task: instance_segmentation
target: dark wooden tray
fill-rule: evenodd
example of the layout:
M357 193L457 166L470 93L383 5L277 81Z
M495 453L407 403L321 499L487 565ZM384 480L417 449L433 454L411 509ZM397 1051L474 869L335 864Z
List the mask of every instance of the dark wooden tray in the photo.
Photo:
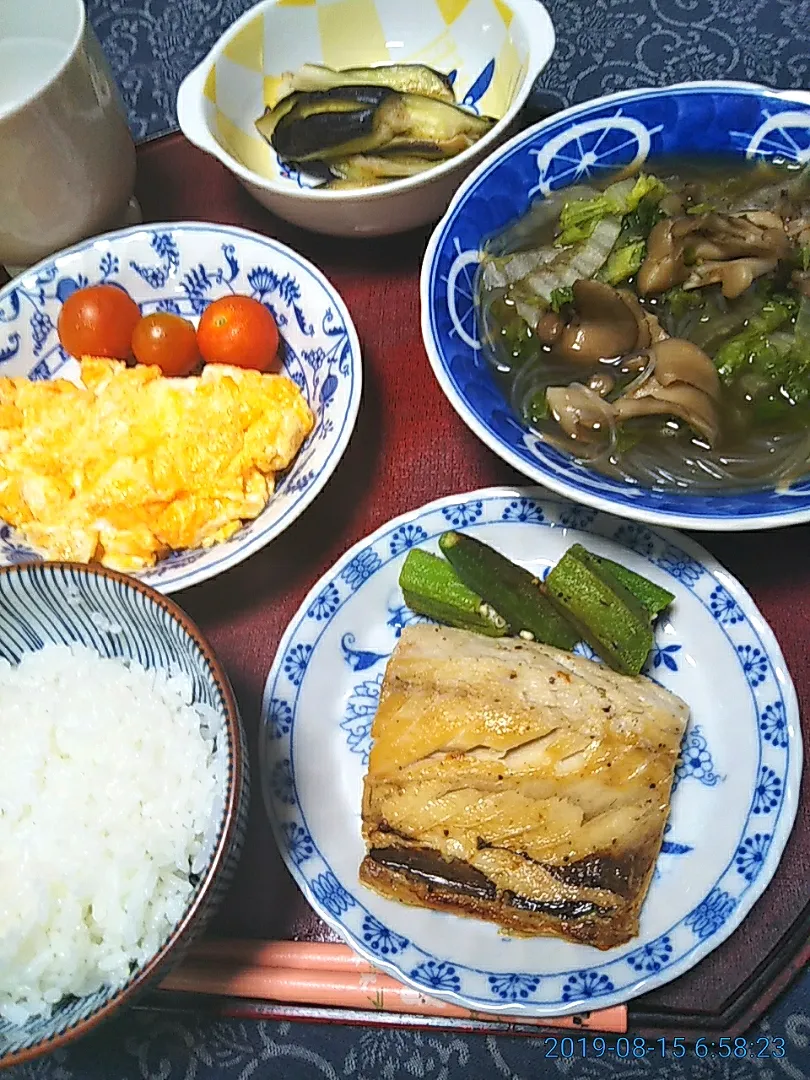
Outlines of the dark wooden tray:
M281 634L313 582L352 544L393 516L440 496L494 484L526 482L478 441L456 415L438 387L425 356L419 326L419 267L428 232L380 241L352 241L320 237L294 228L262 210L219 164L175 134L140 146L138 193L146 220L205 220L244 226L286 242L320 267L341 292L353 316L364 351L364 395L357 428L345 458L318 500L286 533L242 565L177 597L209 638L229 672L243 712L254 757L262 688ZM630 1004L629 1025L633 1031L692 1037L739 1033L760 1016L810 956L810 897L806 883L810 866L809 770L805 774L798 820L773 883L735 934L688 974ZM810 698L810 559L810 526L756 534L699 534L696 538L745 583L776 633L794 678L803 711ZM243 938L331 940L333 935L308 906L282 865L255 783L247 845L233 887L210 933ZM158 992L147 1003L155 1008L216 1008L233 1014L361 1023L447 1024L416 1018L227 1001L204 1002ZM493 1020L492 1024L463 1024L465 1030L521 1031Z

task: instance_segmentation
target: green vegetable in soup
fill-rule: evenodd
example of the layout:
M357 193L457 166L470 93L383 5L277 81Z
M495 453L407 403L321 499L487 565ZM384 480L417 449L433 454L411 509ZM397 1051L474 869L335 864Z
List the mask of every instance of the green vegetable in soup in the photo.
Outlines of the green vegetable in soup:
M573 302L573 291L571 287L560 287L553 290L551 294L550 307L554 312L559 313L563 307Z
M794 297L780 296L767 301L762 308L759 314L750 319L745 330L725 343L716 353L714 361L721 379L726 383L731 382L740 372L745 365L764 367L763 356L772 356L773 346L769 343L767 335L781 327L796 314L798 304Z
M568 204L564 207L560 220L564 228L556 243L561 244L590 236L601 216L622 214L622 221L620 234L606 262L596 274L597 279L612 285L617 285L634 277L642 265L646 252L646 238L657 221L664 216L658 205L667 188L655 177L641 176L631 188L628 180L612 186L601 198Z
M793 344L788 355L789 359L789 370L784 379L782 387L790 400L797 404L806 404L810 398L810 298L802 296L795 322Z
M796 317L794 329L796 344L806 350L810 351L810 297L803 295L800 301Z
M662 304L673 318L680 319L691 310L704 307L705 299L702 290L686 290L681 287L675 287L663 295Z
M645 198L656 196L659 202L668 189L657 177L641 174L634 183L630 180L620 181L610 186L603 194L592 199L567 202L560 213L560 234L557 240L558 246L566 246L586 239L591 236L599 221L611 215L623 216L636 211Z
M528 400L525 407L525 417L529 423L535 425L543 420L547 420L551 415L551 411L548 403L545 388L534 393Z
M751 328L723 348L730 373L729 383L738 396L749 402L754 418L760 421L772 421L789 416L793 425L803 426L806 421L805 414L796 415L793 409L810 404L810 299L802 298L791 334L786 329L796 307L791 298L781 297L769 303L759 318L752 321Z
M775 283L770 278L760 278L749 287L742 296L731 303L725 301L718 286L692 290L674 289L667 294L668 316L664 321L666 328L673 336L684 337L694 342L710 356L715 356L718 350L733 338L745 331L751 319L759 315L763 307L776 293Z
M654 198L657 203L669 190L666 184L656 176L648 174L640 174L635 183L626 201L625 212L632 212L641 206L642 201Z
M558 246L562 247L577 243L590 237L599 221L617 211L606 196L602 195L590 200L579 200L565 204L560 216L560 223L562 230L556 242Z
M666 215L660 208L660 203L663 196L657 189L653 189L642 198L635 209L623 217L621 238L623 241L631 238L638 239L646 239L654 226Z
M617 285L632 278L638 271L643 263L646 251L646 242L642 240L632 240L620 247L614 247L606 262L597 275L597 279L611 285Z

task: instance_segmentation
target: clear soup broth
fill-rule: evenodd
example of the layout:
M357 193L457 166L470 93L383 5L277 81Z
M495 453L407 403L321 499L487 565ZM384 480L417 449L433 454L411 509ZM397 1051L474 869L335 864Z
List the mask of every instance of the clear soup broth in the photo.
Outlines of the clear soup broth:
M810 169L779 161L748 163L737 158L690 160L660 158L633 175L618 173L599 184L580 184L553 193L487 243L476 281L478 328L499 382L514 410L541 439L614 478L666 490L724 490L784 485L810 472Z

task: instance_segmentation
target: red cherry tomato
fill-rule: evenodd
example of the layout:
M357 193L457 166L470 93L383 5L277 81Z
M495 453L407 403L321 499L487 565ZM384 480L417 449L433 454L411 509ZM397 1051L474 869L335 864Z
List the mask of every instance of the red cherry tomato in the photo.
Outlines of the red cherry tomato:
M255 299L243 296L228 296L212 302L202 315L197 332L198 345L203 358L208 363L220 363L267 372L272 365L278 352L279 336L275 320L265 306Z
M71 355L78 358L87 355L126 360L131 356L131 343L133 330L141 315L138 305L119 287L107 283L80 289L68 296L61 308L57 323L57 332L63 348Z
M176 314L159 312L141 318L135 327L132 336L132 351L137 361L142 364L159 366L165 376L181 376L189 374L201 361L195 328L190 322Z

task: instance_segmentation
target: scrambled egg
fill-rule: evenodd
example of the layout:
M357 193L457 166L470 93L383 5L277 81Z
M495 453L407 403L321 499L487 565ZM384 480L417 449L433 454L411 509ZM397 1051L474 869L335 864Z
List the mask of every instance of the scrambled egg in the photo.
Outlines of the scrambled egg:
M128 367L122 362L86 357L80 362L82 387L65 380L31 381L25 378L0 378L0 516L48 559L96 562L126 572L147 568L173 550L213 545L232 536L244 522L262 513L274 488L274 474L288 467L315 424L313 414L296 385L288 377L219 365L207 365L200 376L165 378L156 366Z

